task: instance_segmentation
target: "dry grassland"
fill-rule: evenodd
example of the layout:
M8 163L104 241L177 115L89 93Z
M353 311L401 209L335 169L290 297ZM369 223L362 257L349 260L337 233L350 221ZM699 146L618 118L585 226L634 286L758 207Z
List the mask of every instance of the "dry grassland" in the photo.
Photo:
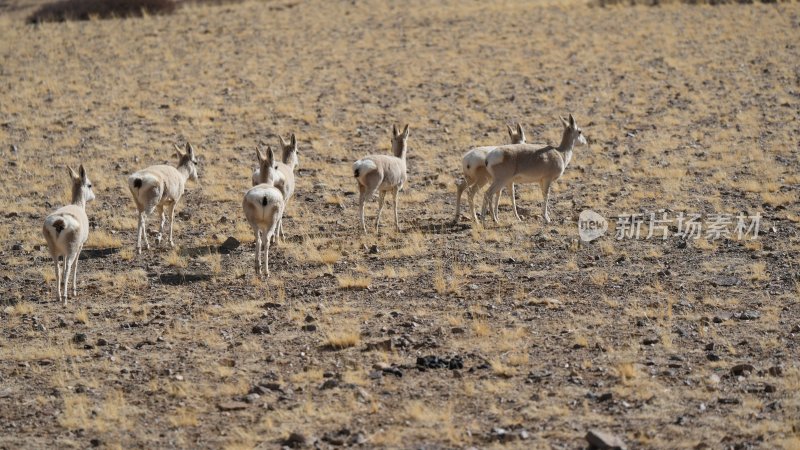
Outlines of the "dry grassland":
M800 448L800 306L798 302L800 87L800 7L796 4L595 8L583 2L312 0L186 6L170 16L26 26L29 1L0 15L0 280L0 447L274 448L295 431L325 449L342 436L369 448L581 448L588 428L612 431L633 448ZM573 113L589 139L552 190L550 225L542 225L539 187L520 186L518 203L524 222L513 222L507 195L500 206L503 223L485 230L463 220L451 227L460 157L471 146L505 142L505 123L522 122L530 141L558 143L559 114ZM297 133L301 158L296 193L283 222L289 242L270 251L271 279L253 277L253 238L239 206L255 165L255 145ZM683 247L677 239L578 241L576 219L586 207L607 215L664 209L702 213L762 213L761 234L756 241L700 240ZM158 248L137 257L135 209L127 191L126 175L149 164L169 162L172 144L189 140L200 154L200 184L189 184L175 223L176 250ZM93 228L80 265L78 294L65 309L55 301L54 275L40 230L46 213L68 200L66 164L85 164L98 197L87 209ZM352 161L367 153L389 151L390 124L410 124L408 186L400 198L402 234L393 233L389 205L380 236L359 234ZM417 356L463 359L463 369L416 369ZM217 248L231 235L243 243L229 254ZM738 364L751 364L753 371L732 371Z

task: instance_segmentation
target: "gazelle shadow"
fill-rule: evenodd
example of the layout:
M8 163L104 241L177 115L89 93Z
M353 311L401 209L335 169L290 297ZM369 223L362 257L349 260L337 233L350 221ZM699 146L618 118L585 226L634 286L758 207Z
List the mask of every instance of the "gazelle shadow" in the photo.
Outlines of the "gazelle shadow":
M84 260L90 259L105 258L111 255L116 254L120 252L120 247L114 248L98 248L86 249L82 250L79 259Z
M174 286L184 285L200 281L206 281L212 279L211 275L205 274L179 273L164 273L158 275L159 280L162 284Z

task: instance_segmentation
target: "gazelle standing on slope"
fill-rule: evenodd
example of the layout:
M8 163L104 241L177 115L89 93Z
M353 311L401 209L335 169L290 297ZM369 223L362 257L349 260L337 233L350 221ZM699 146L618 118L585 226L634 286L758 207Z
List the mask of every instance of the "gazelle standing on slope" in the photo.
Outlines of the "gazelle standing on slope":
M478 222L474 204L474 195L491 180L485 164L487 154L498 146L484 146L474 148L465 153L462 158L462 169L464 176L456 181L457 188L456 199L456 213L453 223L457 223L460 216L460 204L463 191L468 190L470 210L470 216L474 222ZM512 144L526 143L526 139L521 124L517 123L516 129L507 126L510 139ZM513 182L508 189L510 191L514 213L519 221L520 218L517 212ZM502 190L497 192L493 209L493 218L497 223L497 209Z
M86 203L95 199L91 183L82 164L77 174L72 168L68 167L72 185L72 193L71 204L60 208L46 217L43 227L43 234L47 242L49 252L54 261L56 273L58 300L62 300L61 282L62 278L62 269L58 258L62 256L64 260L63 281L63 297L64 307L67 303L69 278L72 270L73 280L73 296L76 295L78 261L83 246L88 239L89 227L89 222L85 211Z
M161 241L166 220L164 209L166 207L169 218L169 245L174 248L173 235L174 213L175 207L183 194L187 180L198 181L196 153L192 145L187 142L185 153L175 144L176 154L179 160L177 168L169 165L154 165L134 173L128 177L128 184L139 214L137 237L137 252L141 255L141 242L144 237L146 249L150 248L146 230L146 218L157 208L161 219L161 226L157 241Z
M541 147L536 145L522 144L501 146L489 152L486 159L486 167L493 180L490 186L485 193L482 211L482 223L485 228L486 212L491 206L492 196L509 183L527 184L536 182L540 185L543 195L543 219L549 224L548 203L551 184L561 177L573 157L573 148L576 142L583 145L588 144L571 113L568 121L560 117L564 127L561 143L558 147L549 146Z
M409 133L409 127L407 123L402 133L397 131L397 127L393 124L392 133L392 148L393 156L387 155L370 155L357 161L353 165L354 176L357 181L360 195L359 200L360 218L363 231L367 233L365 221L364 205L367 199L371 198L375 192L379 191L379 205L374 226L377 234L386 192L392 192L393 196L396 229L400 231L398 215L398 194L403 188L407 179L407 168L406 164L407 144Z
M279 172L275 165L274 151L268 146L266 156L262 155L261 151L257 149L257 157L261 170L261 179L264 183L258 184L247 191L244 197L242 205L245 216L254 232L256 241L255 271L258 276L262 274L261 257L263 248L264 262L264 271L269 278L269 248L275 233L277 233L285 206L285 200L281 191L275 187L275 181L278 176Z

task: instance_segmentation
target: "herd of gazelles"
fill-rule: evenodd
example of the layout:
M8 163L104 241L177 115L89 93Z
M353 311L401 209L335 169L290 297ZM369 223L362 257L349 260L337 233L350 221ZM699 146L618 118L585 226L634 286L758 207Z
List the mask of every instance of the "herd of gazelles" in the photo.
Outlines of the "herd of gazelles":
M481 219L484 225L488 207L494 221L498 222L497 209L502 188L510 190L515 217L519 220L514 195L514 183L539 183L543 194L543 219L549 223L548 202L551 183L560 178L570 161L575 143L586 144L586 138L570 114L568 119L560 118L564 126L561 142L558 146L527 144L521 125L507 128L513 144L473 148L462 157L463 179L457 180L456 222L460 216L460 201L464 189L469 191L470 217L477 222L473 199L477 191L491 181L485 193ZM298 164L297 142L293 133L287 143L281 136L282 158L277 162L273 150L268 146L265 153L256 148L259 167L252 176L253 187L245 193L242 205L246 217L255 234L256 244L255 270L258 275L262 274L262 250L264 255L263 270L269 277L268 256L270 244L283 239L282 217L287 204L294 192L295 184L294 172ZM184 152L176 145L177 166L155 165L136 172L128 177L128 185L139 213L136 250L141 253L142 241L150 248L146 230L146 218L157 209L162 219L157 241L161 241L168 217L169 245L173 247L173 224L175 208L183 194L188 179L197 180L197 157L193 146L187 142ZM58 300L67 303L69 276L73 274L73 297L76 293L77 268L80 252L88 237L89 223L85 210L86 203L95 198L87 173L81 164L78 172L68 167L72 183L72 202L45 217L43 233L55 264ZM407 181L406 159L409 130L407 124L401 133L393 125L392 136L392 155L369 155L355 162L353 168L359 191L359 215L363 232L367 232L364 210L364 203L377 192L380 199L374 227L377 233L386 193L391 191L394 203L395 225L400 230L398 215L398 195ZM58 257L63 257L63 296L61 291L62 270Z

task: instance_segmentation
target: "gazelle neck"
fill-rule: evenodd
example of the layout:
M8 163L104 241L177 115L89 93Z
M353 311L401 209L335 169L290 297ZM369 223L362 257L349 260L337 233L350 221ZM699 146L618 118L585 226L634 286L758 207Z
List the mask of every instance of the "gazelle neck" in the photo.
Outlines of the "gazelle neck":
M191 174L191 170L188 165L189 164L180 164L177 168L178 172L180 173L182 177L184 182L185 182L190 178Z
M404 160L406 159L407 149L407 145L405 142L399 146L401 148L395 148L397 147L393 146L393 152L394 156Z
M571 159L575 140L573 134L569 130L565 130L565 132L563 133L561 142L557 149L563 155L566 165L568 165Z
M84 194L83 196L83 191L82 186L73 186L71 204L78 206L85 209L86 204L86 200Z

